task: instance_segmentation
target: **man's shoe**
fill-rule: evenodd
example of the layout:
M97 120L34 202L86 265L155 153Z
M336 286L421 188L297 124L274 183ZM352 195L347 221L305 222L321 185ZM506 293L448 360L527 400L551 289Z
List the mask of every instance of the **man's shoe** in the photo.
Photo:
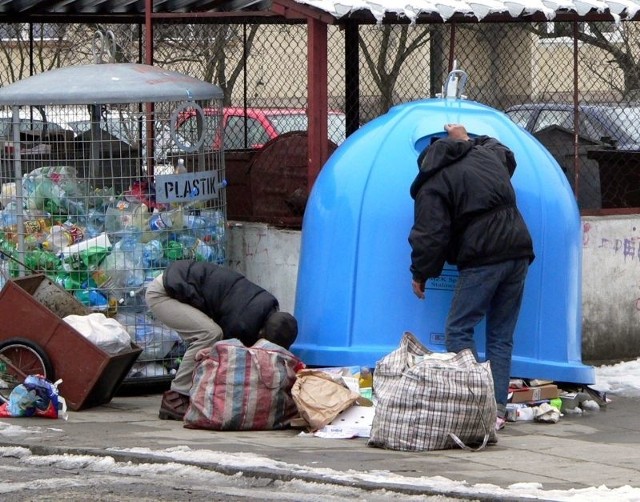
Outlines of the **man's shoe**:
M497 431L501 430L505 427L506 421L507 420L503 417L497 417L496 420L495 430Z
M159 418L163 420L175 420L182 421L187 410L190 400L189 396L181 394L172 390L169 390L164 393L159 413Z

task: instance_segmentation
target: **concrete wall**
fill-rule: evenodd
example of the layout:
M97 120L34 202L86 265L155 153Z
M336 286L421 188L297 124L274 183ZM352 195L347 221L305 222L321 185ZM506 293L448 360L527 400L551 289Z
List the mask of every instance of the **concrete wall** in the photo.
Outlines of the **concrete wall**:
M582 345L583 360L594 361L628 360L640 357L640 216L635 215L627 216L583 217L583 341Z
M262 223L230 222L230 226L228 230L228 263L230 267L242 273L248 278L268 290L279 299L281 311L293 312L294 307L301 233L299 231L279 229Z
M583 326L582 361L589 363L615 362L640 357L640 215L627 216L583 217L583 282L582 286L583 306ZM231 222L228 234L229 265L272 292L279 299L282 310L292 312L294 308L301 232L278 229L262 223Z

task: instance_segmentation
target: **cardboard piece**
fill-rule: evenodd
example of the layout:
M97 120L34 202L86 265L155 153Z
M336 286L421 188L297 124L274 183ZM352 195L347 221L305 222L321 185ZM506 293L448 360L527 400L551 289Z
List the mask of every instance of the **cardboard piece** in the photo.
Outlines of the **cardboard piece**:
M518 389L511 389L510 392L512 394L510 403L522 403L526 402L557 398L559 394L558 387L554 384L545 384L545 385L530 387L526 387Z

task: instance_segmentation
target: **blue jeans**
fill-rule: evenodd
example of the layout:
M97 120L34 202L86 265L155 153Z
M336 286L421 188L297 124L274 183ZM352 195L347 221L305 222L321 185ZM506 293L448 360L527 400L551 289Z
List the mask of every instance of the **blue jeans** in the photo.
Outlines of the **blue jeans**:
M513 336L521 305L524 285L529 263L529 259L517 259L489 265L464 269L460 271L450 310L446 321L445 334L446 349L450 352L458 352L466 348L471 349L478 361L478 357L474 337L474 328L486 317L486 349L485 360L489 360L493 378L496 402L499 416L504 416L507 402L513 344Z

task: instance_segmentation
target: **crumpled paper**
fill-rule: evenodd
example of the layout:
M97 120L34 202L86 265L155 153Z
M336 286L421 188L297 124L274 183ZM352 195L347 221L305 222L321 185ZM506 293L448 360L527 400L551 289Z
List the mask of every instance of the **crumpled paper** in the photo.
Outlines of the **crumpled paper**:
M557 423L562 415L559 410L548 403L542 403L535 408L535 413L534 420L538 422L553 423Z

